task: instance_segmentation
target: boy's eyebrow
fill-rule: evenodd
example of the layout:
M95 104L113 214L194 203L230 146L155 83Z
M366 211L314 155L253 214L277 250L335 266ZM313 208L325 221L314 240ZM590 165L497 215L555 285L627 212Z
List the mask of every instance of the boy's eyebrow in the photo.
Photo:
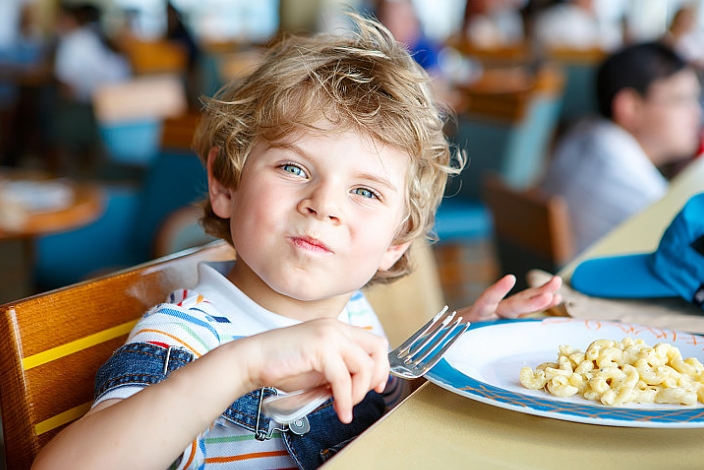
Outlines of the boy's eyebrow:
M357 175L360 179L370 180L378 184L382 185L386 187L390 190L394 192L398 192L398 188L394 185L386 178L382 177L378 175L366 173L362 173Z
M385 187L394 192L398 193L399 189L388 179L377 174L367 173L360 173L355 176L365 180L370 180ZM269 143L269 148L279 148L289 150L299 154L304 157L310 160L316 160L316 158L298 146L294 143L280 142L275 143Z

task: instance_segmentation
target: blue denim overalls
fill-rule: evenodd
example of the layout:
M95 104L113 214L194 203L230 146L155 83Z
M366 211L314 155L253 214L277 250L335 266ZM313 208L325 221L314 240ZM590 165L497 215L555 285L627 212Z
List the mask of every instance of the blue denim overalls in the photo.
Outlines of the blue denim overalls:
M382 416L385 411L385 404L381 396L375 392L369 392L363 401L354 408L354 418L351 424L344 424L339 421L330 400L307 416L307 420L288 427L282 426L260 413L261 399L276 392L272 389L266 388L249 393L238 399L222 414L223 418L256 434L257 439L267 439L278 426L284 428L282 434L287 450L300 468L305 470L317 468L334 455L348 443ZM94 395L96 399L110 391L123 386L146 385L155 384L167 378L169 374L193 360L193 355L184 349L164 347L146 343L131 343L120 347L100 369L96 376Z

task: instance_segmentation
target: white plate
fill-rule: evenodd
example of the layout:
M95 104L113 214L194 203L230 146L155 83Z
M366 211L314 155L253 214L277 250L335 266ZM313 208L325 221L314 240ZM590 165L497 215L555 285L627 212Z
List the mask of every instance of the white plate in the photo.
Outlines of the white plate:
M635 404L622 407L611 407L576 396L568 398L555 397L541 390L529 390L521 385L518 378L520 369L525 366L535 367L543 362L554 361L558 354L558 346L564 344L585 350L592 341L598 339L620 340L627 336L643 339L650 347L660 342L667 342L679 348L684 358L695 357L704 363L704 336L638 325L564 318L548 318L475 323L452 347L441 361L426 375L427 379L439 386L458 394L481 402L515 411L562 420L614 426L672 428L685 428L704 427L704 406L700 404L690 407L678 405L645 405Z

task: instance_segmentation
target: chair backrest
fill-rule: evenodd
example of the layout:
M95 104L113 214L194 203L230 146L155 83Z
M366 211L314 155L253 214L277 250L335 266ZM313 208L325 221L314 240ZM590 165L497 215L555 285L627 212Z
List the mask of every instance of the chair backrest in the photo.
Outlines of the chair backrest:
M494 234L499 263L503 273L511 273L517 275L517 286L526 287L525 276L529 270L535 268L554 273L576 254L567 204L561 196L549 196L535 188L518 190L511 188L496 176L489 176L484 183L484 199L493 217Z
M162 151L149 169L145 178L140 196L141 204L137 214L137 227L133 241L135 250L139 252L144 259L151 259L154 249L154 244L158 229L168 215L175 210L205 199L207 195L207 174L199 158L195 153L188 151Z
M475 200L481 200L482 180L487 172L497 173L514 187L527 187L534 183L542 171L548 154L552 136L556 129L561 105L564 80L562 72L549 65L538 70L526 86L518 86L513 90L488 91L471 92L467 98L467 107L459 113L457 131L452 137L455 144L467 152L469 162L458 178L454 178L448 183L446 195Z
M195 286L198 262L234 259L235 251L221 240L197 248L190 249L112 274L23 299L0 306L0 405L8 468L15 470L28 469L39 450L67 425L89 411L93 398L93 384L96 371L125 340L132 327L147 309L165 300L167 295L176 288ZM427 243L417 243L412 249L411 261L416 268L411 275L396 283L375 285L368 290L367 294L379 317L392 345L396 345L440 309L443 299L437 268L431 249Z
M526 42L511 44L499 45L495 45L484 47L474 44L463 35L449 38L447 42L447 46L452 47L464 55L480 62L484 65L510 65L518 63L529 63L534 59L530 44Z
M197 272L195 265L199 262L234 258L234 251L221 241L196 249L189 250L110 275L23 299L0 306L0 404L7 462L7 468L21 470L29 468L38 451L66 425L84 414L92 404L94 375L99 367L124 340L137 319L149 308L164 300L171 291L180 287L194 285Z
M589 115L594 115L598 113L598 105L596 95L596 73L599 66L607 56L607 52L599 48L583 49L559 48L553 47L547 50L548 59L559 65L565 71L566 81L563 96L563 105L560 112L560 124L563 129L578 120Z
M138 76L125 82L103 85L97 89L92 99L97 124L108 158L113 161L129 165L149 166L158 153L162 139L163 119L184 115L187 108L186 91L180 78L176 75Z
M198 124L201 117L201 113L189 111L180 115L166 118L162 124L162 129L160 146L162 150L175 151L189 151L192 147L193 138Z

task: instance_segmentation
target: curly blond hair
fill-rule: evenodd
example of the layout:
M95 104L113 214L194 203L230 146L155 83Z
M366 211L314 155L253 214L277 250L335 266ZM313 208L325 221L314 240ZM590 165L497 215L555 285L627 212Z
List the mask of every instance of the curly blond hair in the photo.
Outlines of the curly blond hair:
M450 114L434 101L429 76L378 21L347 12L355 27L349 34L324 34L283 37L267 49L260 64L252 74L223 88L215 97L204 101L204 113L194 139L194 147L205 165L211 148L218 147L218 153L212 164L213 176L224 185L236 189L247 159L255 145L262 140L274 142L303 129L311 130L323 119L333 123L338 130L352 130L409 154L410 166L407 176L406 216L393 244L398 244L424 237L433 238L434 216L443 194L448 175L458 173L464 164L463 155L452 151L443 132L444 125ZM203 224L208 233L232 243L228 219L217 217L206 200ZM411 272L406 252L390 270L377 272L371 282L392 280Z

